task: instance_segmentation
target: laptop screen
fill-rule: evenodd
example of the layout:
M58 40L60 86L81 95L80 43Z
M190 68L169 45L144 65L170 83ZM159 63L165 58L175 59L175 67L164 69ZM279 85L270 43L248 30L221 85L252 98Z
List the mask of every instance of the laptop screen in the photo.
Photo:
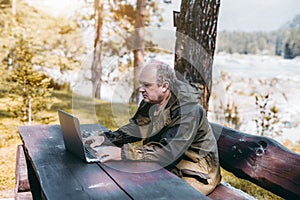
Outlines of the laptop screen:
M80 123L78 118L64 111L60 110L58 110L58 114L62 133L65 146L67 150L81 158L81 159L86 160L85 158L85 154L80 128Z

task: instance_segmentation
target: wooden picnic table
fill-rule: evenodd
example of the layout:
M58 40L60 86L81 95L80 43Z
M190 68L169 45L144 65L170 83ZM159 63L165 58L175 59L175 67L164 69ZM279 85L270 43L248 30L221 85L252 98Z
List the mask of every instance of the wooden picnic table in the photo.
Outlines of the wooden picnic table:
M66 150L64 145L60 127L59 125L38 125L34 126L20 126L19 131L23 144L27 164L29 180L33 198L38 199L114 199L197 199L210 199L202 194L178 177L163 168L159 167L154 163L148 162L135 162L117 161L105 163L98 163L88 164L75 156ZM99 129L99 127L105 129L105 127L97 125L81 125L85 129Z

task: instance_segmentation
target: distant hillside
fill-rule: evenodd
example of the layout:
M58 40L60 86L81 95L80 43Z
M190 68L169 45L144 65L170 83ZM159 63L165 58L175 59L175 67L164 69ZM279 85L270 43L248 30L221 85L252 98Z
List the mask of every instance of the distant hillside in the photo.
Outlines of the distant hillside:
M294 19L289 22L285 25L283 25L281 29L287 35L280 35L282 36L283 52L285 58L290 59L291 59L297 56L300 56L300 14L299 14L295 16Z
M279 30L270 32L231 32L223 31L218 33L217 44L217 52L237 53L246 54L260 54L277 55L282 56L287 59L291 59L296 57L300 55L300 14L298 14L293 19L282 26Z
M281 29L300 29L300 14L299 14L295 16L292 20L287 23L283 25L282 25Z

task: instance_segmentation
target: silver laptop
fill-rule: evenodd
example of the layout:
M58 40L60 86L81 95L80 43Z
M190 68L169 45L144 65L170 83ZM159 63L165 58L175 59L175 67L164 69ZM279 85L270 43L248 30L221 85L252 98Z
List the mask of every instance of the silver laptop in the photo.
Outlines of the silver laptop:
M96 151L87 145L85 145L82 139L82 136L80 128L80 123L78 118L64 111L60 110L58 110L58 114L62 133L65 146L65 148L73 154L77 156L88 163L97 162L99 162L99 160L96 156Z

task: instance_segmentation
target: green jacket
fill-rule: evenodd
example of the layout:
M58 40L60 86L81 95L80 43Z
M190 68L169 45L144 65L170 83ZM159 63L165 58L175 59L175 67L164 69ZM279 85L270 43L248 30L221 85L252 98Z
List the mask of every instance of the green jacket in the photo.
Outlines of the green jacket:
M204 184L211 184L214 188L220 181L220 174L217 144L211 128L206 117L205 112L199 102L199 95L198 91L189 85L178 80L174 87L170 98L165 108L158 113L155 113L155 105L142 101L136 113L127 125L123 126L116 131L112 132L106 134L110 141L122 148L122 159L126 160L153 161L170 170L179 176L195 176L198 180ZM137 141L142 141L142 146L132 142Z

